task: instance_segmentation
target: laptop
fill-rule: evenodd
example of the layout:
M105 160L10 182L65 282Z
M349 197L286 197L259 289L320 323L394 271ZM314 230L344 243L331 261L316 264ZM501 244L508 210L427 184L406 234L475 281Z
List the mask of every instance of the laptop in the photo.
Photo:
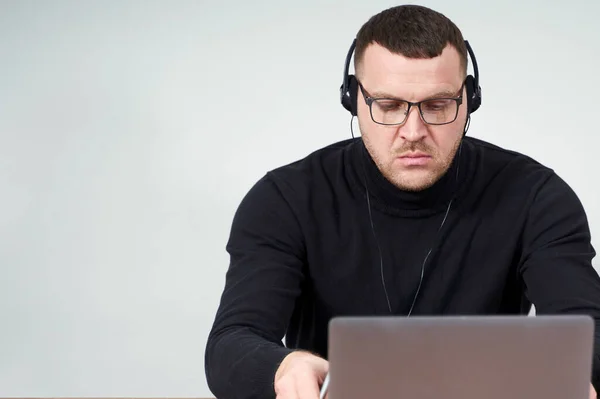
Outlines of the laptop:
M592 372L594 325L592 317L573 315L517 316L371 317L338 317L331 320L329 326L329 378L328 399L555 399L588 399Z

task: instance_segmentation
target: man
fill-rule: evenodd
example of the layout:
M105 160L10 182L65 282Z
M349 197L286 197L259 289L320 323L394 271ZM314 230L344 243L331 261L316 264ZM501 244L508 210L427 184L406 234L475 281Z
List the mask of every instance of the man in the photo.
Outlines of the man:
M265 174L246 195L235 214L227 247L231 260L221 301L207 345L205 370L209 387L219 399L244 398L316 399L327 370L327 324L332 317L342 315L416 315L527 314L534 303L538 314L583 313L600 320L600 279L590 263L595 255L585 212L572 189L550 169L525 156L464 135L472 112L478 108L477 82L467 75L467 48L459 29L443 15L424 7L412 5L390 8L372 17L358 32L354 57L356 77L349 80L350 97L343 102L356 114L362 137L327 146L298 161ZM600 383L600 347L596 344L590 394L593 398Z

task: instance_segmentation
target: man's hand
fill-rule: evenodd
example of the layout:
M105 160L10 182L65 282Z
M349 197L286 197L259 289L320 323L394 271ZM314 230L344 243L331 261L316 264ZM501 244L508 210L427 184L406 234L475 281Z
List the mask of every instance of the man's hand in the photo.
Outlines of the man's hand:
M319 399L320 388L327 374L329 367L329 363L323 359L310 353L297 351L290 354L285 357L278 369L275 376L274 385L275 391L278 399Z
M593 385L591 383L590 385L590 392L589 399L597 399L597 394L595 389Z

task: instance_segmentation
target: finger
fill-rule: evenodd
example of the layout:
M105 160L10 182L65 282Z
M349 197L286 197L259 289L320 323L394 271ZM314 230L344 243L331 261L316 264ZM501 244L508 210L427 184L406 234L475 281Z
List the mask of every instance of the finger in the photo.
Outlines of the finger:
M317 376L312 373L302 373L296 381L296 390L297 388L298 399L320 399L320 389Z
M323 359L321 359L321 361L317 363L317 366L316 371L319 376L321 382L322 382L329 371L329 362Z
M277 395L277 399L298 399L298 395L295 386L291 387L293 388L283 390L278 393Z
M298 399L297 391L296 389L295 380L286 376L279 383L276 388L276 399Z

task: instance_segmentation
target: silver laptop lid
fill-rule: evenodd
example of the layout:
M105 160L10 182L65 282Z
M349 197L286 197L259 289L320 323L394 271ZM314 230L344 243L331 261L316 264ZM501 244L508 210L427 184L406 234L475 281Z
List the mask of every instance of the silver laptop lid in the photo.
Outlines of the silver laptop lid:
M588 399L591 376L594 324L590 316L480 316L450 317L348 317L331 319L329 333L330 380L328 399L505 399Z

